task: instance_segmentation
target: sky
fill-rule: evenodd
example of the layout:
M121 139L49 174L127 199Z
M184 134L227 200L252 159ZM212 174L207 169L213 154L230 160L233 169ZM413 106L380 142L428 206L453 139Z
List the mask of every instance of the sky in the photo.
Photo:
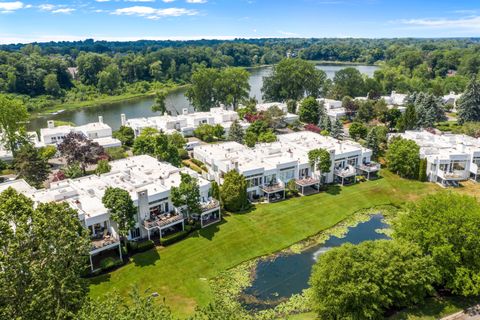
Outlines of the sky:
M163 40L256 38L269 37L345 37L368 38L419 37L480 37L480 1L444 0L277 0L0 0L0 43L6 43L84 40L90 38L97 40L125 41L142 39Z

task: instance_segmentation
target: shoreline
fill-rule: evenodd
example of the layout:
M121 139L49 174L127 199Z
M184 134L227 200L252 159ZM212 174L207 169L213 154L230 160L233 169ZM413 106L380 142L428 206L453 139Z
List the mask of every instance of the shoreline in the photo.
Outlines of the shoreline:
M109 105L123 102L133 100L139 100L149 98L155 96L155 91L150 91L145 93L131 94L127 94L112 96L101 98L94 100L82 101L78 102L66 103L57 104L40 112L30 114L30 119L34 119L57 114L67 111L84 109L101 106L102 105ZM188 87L190 85L187 84L183 85L177 85L173 87L166 89L168 94L169 94Z

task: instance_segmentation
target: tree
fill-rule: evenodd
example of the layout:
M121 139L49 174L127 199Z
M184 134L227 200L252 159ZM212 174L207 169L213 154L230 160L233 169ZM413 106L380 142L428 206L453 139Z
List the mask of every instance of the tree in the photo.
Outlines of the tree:
M268 101L285 101L290 99L295 100L299 100L303 98L306 92L307 96L317 97L322 93L324 84L326 79L326 75L323 71L316 69L314 64L301 59L284 59L273 67L272 75L264 78L262 90L264 99Z
M236 170L232 170L224 175L224 181L220 192L223 204L226 210L233 212L238 212L243 211L249 208L249 203L247 195L247 183L244 176L240 174Z
M333 80L334 84L333 90L335 99L342 99L346 96L353 97L366 96L365 88L365 84L362 75L359 70L353 67L347 67L336 72Z
M378 141L378 137L376 129L378 127L373 127L369 132L366 138L366 147L372 150L372 158L376 160L378 158L380 150L380 142Z
M103 148L97 143L92 141L87 138L81 133L71 132L65 136L64 140L58 145L58 151L60 152L61 156L65 157L68 165L78 162L84 174L86 170L86 166L91 164L95 164L101 159L107 157Z
M438 278L438 273L435 268L431 257L422 255L420 248L409 243L387 240L379 240L375 241L367 241L357 245L346 244L323 253L313 268L311 277L309 282L313 293L313 307L320 319L382 319L385 311L394 308L406 307L423 302L426 296L434 291L433 286Z
M82 177L85 173L78 162L74 162L64 168L63 172L65 176L71 179Z
M405 240L420 247L424 255L432 257L439 270L441 277L440 284L454 293L463 296L477 296L480 292L480 240L478 232L480 225L480 205L474 197L462 195L451 192L441 192L426 196L408 205L404 213L398 217L393 226L393 235L395 239Z
M33 145L29 144L23 144L15 155L14 162L14 166L16 171L19 176L24 179L30 184L36 187L42 187L44 182L47 178L50 172L48 164L46 159L42 158L37 149Z
M356 113L359 107L357 102L349 96L344 96L342 100L342 106L345 110L346 112L346 116L351 119Z
M76 61L76 65L78 66L78 77L83 84L90 85L96 85L98 81L98 76L101 71L106 68L110 61L108 56L90 52L86 53L81 53L78 57Z
M267 130L269 131L263 132L258 136L258 142L269 143L277 141L277 138L275 134L272 130Z
M287 103L287 110L289 113L296 114L297 112L297 101L295 100L289 99L291 100L287 100L286 105Z
M374 108L372 103L371 100L365 100L367 101L362 101L359 103L359 107L355 118L356 121L363 122L367 123L371 121L375 116Z
M47 93L57 97L61 91L61 89L57 79L57 75L55 74L49 74L45 76L44 81L44 88Z
M306 98L301 102L298 113L300 121L310 124L318 124L320 120L322 114L321 113L321 107L319 103L315 98L310 96Z
M427 181L427 159L425 158L420 160L419 167L418 180L423 182Z
M201 212L200 199L200 193L199 189L198 180L188 174L181 173L181 181L179 187L171 187L171 197L173 205L178 208L185 207L188 215L194 214L198 214Z
M402 116L402 115L401 111L397 108L390 108L392 109L388 109L380 119L382 122L386 124L389 130L390 131L391 131L396 127L399 120Z
M116 90L120 87L122 80L121 76L120 71L117 65L111 64L98 74L97 79L98 77L98 82L97 86L101 93L114 94Z
M419 153L420 149L418 145L412 140L404 139L400 137L395 137L390 141L386 155L387 165L390 171L396 173L402 177L407 178L414 179L417 177L419 169Z
M155 95L155 102L153 106L152 107L152 111L161 113L162 115L167 111L166 107L166 103L167 93L165 90L159 90L161 91L157 91Z
M416 127L425 128L429 128L434 126L435 122L446 121L445 110L440 99L431 94L421 93L415 93L407 97L407 101L411 102L415 107L416 121L417 119Z
M47 161L51 159L56 155L57 151L57 150L56 146L52 145L48 145L38 149L38 152L41 158Z
M218 69L200 67L192 74L191 79L191 84L187 90L185 95L192 105L199 111L207 111L216 106L216 94L214 85L220 75Z
M239 102L244 99L248 98L249 94L250 87L249 80L250 75L248 71L242 68L234 67L228 67L221 70L218 78L214 83L216 95L216 99L218 102L227 106L232 106L235 110L238 106Z
M327 136L330 132L332 128L332 123L329 116L324 116L321 121L321 126L323 132L324 130L327 134Z
M250 147L254 147L257 141L258 137L254 132L250 131L247 130L244 141L246 146Z
M88 292L87 282L80 276L84 271L90 247L88 232L81 224L78 218L78 213L65 203L56 203L40 204L34 208L32 200L10 188L0 194L0 246L1 250L0 263L3 267L0 273L0 317L6 319L71 319L82 306Z
M245 135L244 131L240 124L238 120L234 120L231 125L229 131L228 136L228 140L237 142L238 143L242 144L244 139L244 135Z
M132 146L134 142L135 136L134 132L132 128L127 126L121 126L118 131L113 132L113 137L121 141L122 145L129 147L131 147Z
M0 143L3 143L14 155L21 142L25 142L25 134L24 125L29 117L26 107L20 100L7 97L6 95L0 94Z
M351 138L355 140L367 138L366 137L368 133L368 130L366 126L359 122L354 122L350 125L349 130L349 134Z
M103 159L98 161L97 166L95 172L98 175L110 172L111 171L111 167L108 161Z
M135 140L133 145L132 152L136 155L146 154L155 157L159 160L168 162L176 166L180 166L181 162L177 144L179 140L174 136L165 134L153 128L145 128Z
M223 139L224 131L223 127L219 124L215 125L205 124L201 124L193 132L194 136L203 141L208 142L212 142L214 141Z
M329 151L320 147L319 149L315 149L308 152L308 155L309 163L312 169L312 171L319 171L321 175L325 174L330 172L331 164L332 166L332 162Z
M274 105L269 108L264 112L263 113L264 120L270 128L274 129L274 130L280 127L284 122L284 118L285 114L278 106Z
M341 120L336 119L331 126L330 135L332 137L336 139L340 139L342 137L343 133L343 124L339 121Z
M476 78L472 78L461 98L457 105L459 122L461 124L468 122L480 121L480 85Z
M417 128L417 116L414 105L412 104L408 104L405 112L399 119L396 126L399 131L403 132L407 130L412 130L416 128Z
M136 222L135 218L137 211L129 192L120 188L107 187L104 194L102 198L102 202L104 206L108 209L110 214L110 218L117 224L118 232L123 238L125 246L126 248L127 242L127 237L130 230L134 227Z

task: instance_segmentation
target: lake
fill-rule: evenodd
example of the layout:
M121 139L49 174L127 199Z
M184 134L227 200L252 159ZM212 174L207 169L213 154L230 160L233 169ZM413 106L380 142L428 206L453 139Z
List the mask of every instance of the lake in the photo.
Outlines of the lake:
M280 255L273 259L260 260L255 269L255 277L250 287L246 288L241 296L242 303L246 309L253 310L260 310L274 306L287 299L294 294L301 293L304 289L308 288L308 282L311 272L313 266L321 254L332 248L347 243L357 244L368 240L389 239L385 234L376 232L379 229L384 229L389 227L384 223L382 214L377 214L372 216L369 220L348 229L347 234L342 239L334 236L329 238L325 243L314 246L298 254L294 254Z
M160 114L150 111L154 100L151 96L147 98L130 100L94 107L70 110L54 115L48 115L32 119L27 126L27 130L38 130L47 126L47 120L56 120L72 122L77 125L81 125L92 122L98 121L98 116L103 116L104 122L108 124L116 131L120 126L120 116L123 112L127 118L149 117ZM249 70L251 74L249 81L251 87L250 92L250 96L256 98L259 102L263 102L262 97L261 88L263 84L263 77L270 75L272 71L272 67L268 66L267 67L253 68ZM174 115L182 112L182 109L187 108L191 113L193 109L189 102L184 95L186 89L178 89L169 94L166 100L167 108ZM337 71L347 67L347 65L317 65L316 67L326 72L328 78L332 79ZM378 66L355 65L354 67L367 76L371 77Z

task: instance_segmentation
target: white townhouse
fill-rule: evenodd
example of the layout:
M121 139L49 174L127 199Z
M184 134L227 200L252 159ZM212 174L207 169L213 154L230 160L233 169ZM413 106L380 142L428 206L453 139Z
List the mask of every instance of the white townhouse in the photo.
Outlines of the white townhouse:
M390 136L400 136L403 138L415 141L420 146L420 158L427 160L427 166L426 173L429 181L438 183L443 186L458 186L459 182L470 179L478 182L480 179L480 140L474 138L469 136L456 134L435 134L425 131L407 131L401 134L394 134Z
M258 144L253 148L249 148L243 145L233 142L198 146L194 148L194 157L205 163L208 169L208 178L222 184L224 175L231 170L235 170L244 175L247 181L247 191L250 199L254 199L263 196L269 201L284 199L285 184L291 180L295 181L300 193L306 194L318 191L321 184L326 183L338 182L344 184L355 182L357 174L364 174L369 178L373 178L381 168L378 164L371 162L371 150L362 147L358 144L350 141L341 141L307 131L278 135L279 142ZM332 163L329 173L314 172L309 164L308 152L322 147L330 152Z
M442 98L442 102L446 105L450 105L453 107L453 111L457 110L456 109L458 100L462 97L462 94L456 94L456 93L452 91L448 94L443 96Z
M100 176L94 175L52 183L48 189L42 189L38 190L30 186L23 180L15 180L0 184L0 193L10 186L33 200L37 203L65 201L78 212L78 217L82 224L91 231L92 244L90 254L91 270L95 271L104 254L117 249L121 259L121 248L116 223L110 219L109 211L102 204L102 198L107 187L117 187L128 191L137 208L136 223L133 229L129 231L128 240L157 237L161 238L180 231L184 229L186 216L181 208L177 208L172 204L170 192L172 187L179 187L182 173L191 175L198 179L200 192L201 212L192 217L199 221L202 228L221 220L220 206L218 201L209 196L211 186L210 182L200 177L193 170L186 168L177 168L167 163L158 161L154 158L146 155L142 155L111 162L111 171Z
M346 110L342 106L342 101L330 99L322 98L318 98L317 101L324 104L325 109L327 114L330 118L333 122L334 121L343 117L346 115Z
M225 133L228 134L230 127L235 120L239 120L238 113L232 110L228 110L222 107L212 108L207 112L200 112L188 113L188 109L183 109L182 114L181 115L173 116L166 114L161 116L157 116L145 118L139 118L127 119L123 113L121 116L121 122L123 126L127 126L132 128L136 137L146 128L153 128L166 133L178 132L185 136L192 136L195 129L203 124L215 125L219 124L225 129ZM242 120L238 122L244 129L248 128L249 123Z
M5 161L12 161L13 159L13 153L7 147L3 142L0 142L0 160ZM41 144L38 138L38 136L36 132L27 132L26 134L28 139L34 146L38 148L42 146L44 144ZM1 132L0 135L0 140L3 140L1 136Z
M106 148L113 147L117 147L121 146L121 142L119 140L112 137L112 131L111 127L103 122L103 117L99 115L99 122L91 123L76 127L68 125L55 126L54 121L50 119L47 123L47 128L40 129L40 145L58 145L64 140L65 136L72 132L82 133L87 138Z

